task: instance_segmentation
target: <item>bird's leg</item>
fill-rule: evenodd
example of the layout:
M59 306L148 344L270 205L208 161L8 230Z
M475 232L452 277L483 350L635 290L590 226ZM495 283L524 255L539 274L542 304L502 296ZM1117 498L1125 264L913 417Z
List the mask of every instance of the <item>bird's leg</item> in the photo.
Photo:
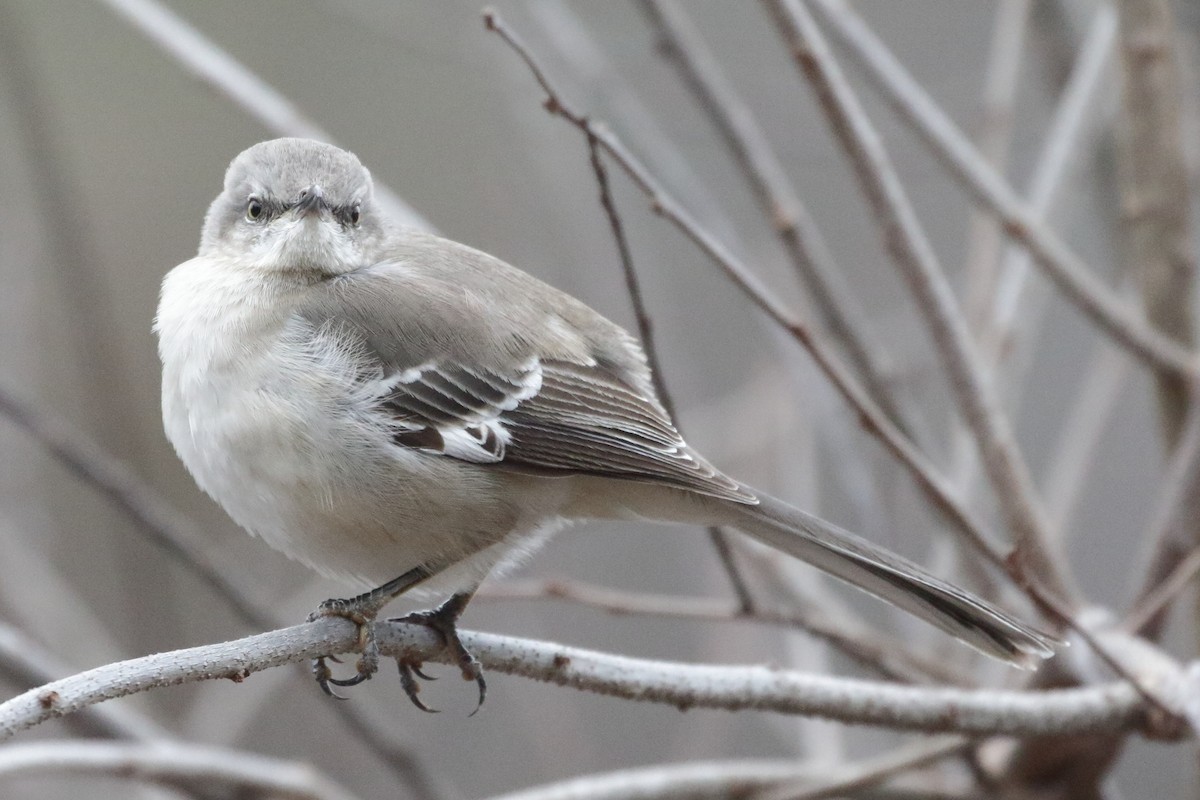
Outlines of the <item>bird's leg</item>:
M316 610L309 615L309 621L328 616L339 616L353 621L358 627L358 649L360 656L356 666L356 675L347 679L335 679L326 663L327 657L319 657L311 661L312 672L322 690L328 695L341 698L332 690L331 685L345 687L354 686L367 680L378 670L379 654L374 634L373 623L376 616L385 605L404 592L432 576L434 572L422 566L413 569L390 581L370 591L350 599L329 599L320 604Z
M434 610L415 612L389 621L416 624L430 628L441 636L448 651L461 671L464 680L475 681L479 690L478 702L472 715L477 712L485 700L487 686L480 663L461 642L457 630L457 622L472 597L474 592L462 592L454 595ZM419 708L428 712L432 711L416 696L420 688L414 676L429 679L420 671L421 663L400 659L398 663L402 686L410 700Z

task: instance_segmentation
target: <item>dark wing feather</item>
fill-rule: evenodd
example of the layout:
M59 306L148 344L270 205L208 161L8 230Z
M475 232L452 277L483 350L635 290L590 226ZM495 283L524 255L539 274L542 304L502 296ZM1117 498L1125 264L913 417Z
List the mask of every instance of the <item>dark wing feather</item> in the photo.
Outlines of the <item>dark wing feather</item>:
M751 504L754 496L711 466L687 446L653 394L644 357L634 340L624 331L578 301L485 254L435 237L409 233L391 244L386 258L374 266L340 276L309 295L297 316L327 346L336 346L355 359L364 395L387 416L395 444L482 465L594 475L658 483Z
M407 370L384 382L390 387L381 404L398 424L395 443L479 463L655 482L751 504L755 498L689 448L658 402L641 395L601 367L549 360L530 362L506 373L443 363Z

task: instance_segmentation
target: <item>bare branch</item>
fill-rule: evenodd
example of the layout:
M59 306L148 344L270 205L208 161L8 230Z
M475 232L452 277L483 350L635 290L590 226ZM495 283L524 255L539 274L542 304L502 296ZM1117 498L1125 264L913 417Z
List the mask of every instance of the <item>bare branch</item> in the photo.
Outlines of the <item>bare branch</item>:
M1198 546L1176 563L1174 569L1165 576L1140 598L1138 602L1128 614L1123 624L1126 630L1137 633L1144 633L1151 625L1152 621L1162 613L1195 578L1200 571L1200 546Z
M958 736L942 736L906 745L877 757L845 765L836 770L837 774L828 778L785 790L764 793L758 800L814 800L858 793L904 773L924 767L947 757L961 753L971 745L971 741Z
M108 454L88 437L65 421L18 399L0 386L0 414L22 428L81 481L99 491L134 521L138 530L214 591L250 629L270 629L281 623L275 616L238 588L209 557L204 542L206 538L196 525L121 461ZM343 721L417 796L431 800L440 794L426 768L414 754L371 726L359 709L339 703L331 708Z
M658 182L609 130L567 106L528 49L493 11L485 13L485 23L511 46L527 65L547 96L545 104L548 111L565 119L586 135L592 136L647 196L654 211L670 221L715 262L741 291L786 333L803 346L858 416L864 428L879 439L884 445L908 470L934 507L946 516L953 528L994 565L1003 569L1007 567L1003 553L954 494L946 480L878 407L832 350L801 321L785 308L745 265L696 221Z
M933 680L954 685L971 685L968 678L949 669L943 664L920 655L901 641L874 631L861 630L829 610L802 607L785 611L775 611L760 607L746 613L736 603L707 597L686 597L628 592L577 581L551 580L508 581L484 586L475 596L479 599L508 600L564 600L619 615L642 615L715 622L750 622L801 630L825 642L855 661L885 677L902 682L924 683Z
M610 226L617 249L628 296L633 307L636 325L651 371L651 378L658 398L671 417L677 417L675 406L665 381L665 374L655 341L653 325L642 291L639 276L633 263L631 250L613 198L607 170L602 159L599 144L594 136L588 136L589 161L599 188L600 202Z
M682 5L672 0L643 0L642 4L672 62L677 66L685 83L718 130L749 183L758 202L777 233L787 255L813 299L813 307L833 339L841 344L871 395L894 423L908 434L904 420L912 418L913 409L907 408L901 414L900 401L890 377L891 359L870 326L868 318L849 289L820 230L792 184L761 126L722 70Z
M1078 501L1089 469L1096 463L1095 454L1104 434L1113 426L1112 415L1130 372L1130 362L1123 352L1116 350L1103 340L1098 340L1082 381L1054 447L1054 454L1046 471L1045 495L1048 499L1048 512L1053 523L1052 529L1061 542L1067 538L1070 516Z
M65 421L19 399L0 386L0 414L20 427L75 476L102 493L134 521L141 532L160 546L227 602L239 618L251 629L273 628L278 622L222 574L206 553L204 534L158 492L121 461L110 455L83 433Z
M1090 113L1100 89L1107 87L1105 76L1109 68L1117 27L1115 10L1103 4L1097 11L1074 62L1035 165L1027 192L1030 213L1040 222L1045 221L1081 148L1087 145L1086 133L1097 126L1087 123L1095 115ZM1031 271L1030 252L1014 244L1010 247L1003 260L988 323L980 337L982 350L989 365L998 363L1004 353L1011 350L1022 297ZM1028 336L1026 342L1036 341L1036 337Z
M813 86L839 142L844 146L876 215L887 246L919 306L947 374L958 408L975 438L986 470L1014 537L1016 561L1055 596L1072 599L1076 594L1050 536L1049 524L1007 420L988 381L948 281L876 131L843 76L822 36L805 7L795 0L769 0L766 4L799 66Z
M651 378L659 400L672 418L677 418L673 401L665 381L665 375L654 337L653 325L645 302L627 238L613 198L607 170L603 162L599 143L594 136L589 134L588 139L589 160L599 188L601 205L609 222L617 248L627 291L633 307L637 327L651 371ZM754 601L746 581L734 558L727 533L718 526L711 526L706 529L717 556L743 609L749 612L754 606Z
M1200 405L1194 401L1190 404L1191 412L1163 476L1154 512L1147 531L1141 536L1141 540L1150 543L1150 558L1135 602L1136 606L1147 610L1161 587L1187 560L1195 547L1195 520L1200 519L1200 498L1194 488L1200 484ZM1151 641L1161 636L1166 620L1166 607L1160 607L1157 612L1149 615L1139 614L1137 629Z
M736 761L692 761L676 765L658 765L576 777L562 782L525 789L492 797L487 800L728 800L733 797L742 797L761 790L813 778L815 769L795 761L740 760Z
M683 151L663 128L654 109L648 108L639 95L640 86L634 87L615 65L590 32L576 9L583 6L551 1L527 3L527 11L540 28L547 43L554 48L556 57L568 67L567 77L575 83L579 90L607 108L613 117L621 120L623 133L632 143L634 150L659 167L663 182L688 198L697 217L714 230L737 251L742 246L738 238L738 229L729 217L722 197L711 189Z
M1008 163L1015 118L1014 107L1021 65L1025 60L1024 41L1031 10L1031 0L1001 0L996 6L976 138L979 153L999 174L1004 174ZM968 323L975 332L986 323L994 294L1002 242L1002 232L995 215L976 208L972 210L968 224L966 265L967 287L964 307Z
M977 202L992 209L1003 220L1005 233L1023 245L1069 300L1113 339L1155 370L1191 378L1198 372L1196 355L1144 321L1143 317L1120 300L1052 230L1038 221L1037 215L1016 195L1006 181L987 164L964 135L843 0L811 0L833 32L873 84L907 124L908 122Z
M462 643L479 658L485 669L617 698L689 708L772 711L896 729L973 734L1036 735L1126 730L1139 726L1145 708L1137 690L1125 682L1050 691L977 690L906 686L752 666L694 665L632 658L528 639L461 631ZM240 684L255 672L324 655L352 653L359 645L358 626L343 618L323 618L316 621L227 642L147 656L100 667L30 690L0 705L0 741L46 720L71 714L98 702L156 688L204 680L227 679ZM450 661L439 635L425 627L392 621L373 623L381 654L416 661Z
M286 797L292 800L354 800L354 796L306 763L287 761L242 751L205 745L170 742L137 743L84 741L14 743L0 750L0 780L17 777L66 775L101 776L177 787L188 791L203 790L206 796L219 786L234 795Z
M1030 209L1040 221L1047 218L1080 151L1089 148L1086 134L1097 127L1089 122L1096 114L1090 112L1100 88L1108 85L1103 78L1107 72L1116 35L1116 14L1109 6L1102 6L1096 13L1071 70L1033 170L1028 191ZM1022 386L1037 347L1046 304L1044 291L1034 292L1030 301L1025 301L1032 264L1027 250L1010 244L1000 267L990 310L978 335L981 357L993 373L997 387L1007 387L1011 413L1016 414L1020 406ZM979 463L968 432L956 429L952 472L969 496L976 479ZM1049 511L1055 533L1061 538L1065 533L1061 528L1065 518L1052 507ZM1060 504L1068 498L1049 490L1043 494L1050 504Z
M337 143L330 133L308 118L290 101L256 74L179 16L156 0L100 0L125 19L193 76L223 94L249 115L280 136L309 138L331 143ZM388 187L375 181L375 198L387 214L401 225L432 231L432 225Z
M1122 209L1120 230L1124 265L1128 273L1141 279L1143 305L1150 323L1186 347L1192 346L1195 332L1190 308L1194 298L1196 266L1190 227L1190 197L1187 160L1182 146L1181 81L1173 38L1176 32L1169 0L1118 0L1121 60L1123 67L1123 135L1119 137L1118 159ZM1178 441L1187 411L1188 388L1183 376L1159 373L1157 387L1161 431L1169 448Z
M584 776L561 782L493 797L489 800L677 800L725 800L752 795L756 798L786 797L794 799L827 797L874 786L903 772L917 769L962 750L968 743L960 737L939 737L904 747L879 757L837 768L821 769L790 761L691 762L681 765L665 765Z

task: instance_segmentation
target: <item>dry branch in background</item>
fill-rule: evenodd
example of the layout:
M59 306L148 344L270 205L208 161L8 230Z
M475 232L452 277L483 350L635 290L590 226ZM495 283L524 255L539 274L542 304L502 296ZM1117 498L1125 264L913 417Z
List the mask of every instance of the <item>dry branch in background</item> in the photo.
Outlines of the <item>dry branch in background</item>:
M891 359L862 308L851 292L819 228L789 180L787 173L754 115L725 75L682 5L672 0L644 0L642 4L657 32L666 55L677 65L684 82L720 133L777 234L788 257L812 298L812 305L832 339L840 343L873 399L899 428L910 435L906 423L916 412L910 407L903 408L893 381Z
M830 30L904 122L908 122L977 202L989 208L1003 220L1005 233L1025 248L1067 298L1108 335L1155 370L1194 378L1198 371L1195 353L1151 326L1096 277L1093 270L1042 222L977 152L969 140L937 106L919 84L843 0L812 0L812 5L830 25Z
M957 686L975 685L968 675L954 671L951 667L922 655L903 641L879 631L866 630L863 623L845 619L825 607L772 610L760 607L746 611L740 603L701 597L641 594L571 581L509 581L484 586L476 596L480 600L517 600L554 599L572 602L618 615L644 615L715 622L750 622L800 630L824 641L848 657L883 677L902 682L921 683L937 682Z
M1150 321L1185 346L1193 346L1196 259L1191 227L1191 198L1188 166L1183 144L1181 79L1176 51L1174 15L1169 0L1118 0L1123 96L1118 155L1121 201L1119 240L1124 269L1140 281L1142 304ZM1182 376L1159 374L1156 379L1160 429L1166 449L1180 447L1194 389ZM1153 569L1157 578L1187 556L1190 544L1200 541L1200 524L1195 517L1174 519L1175 526L1184 528L1164 542ZM1200 496L1200 482L1183 488L1190 496ZM1200 642L1200 620L1193 623Z
M69 423L47 410L22 401L0 386L0 416L22 428L81 482L100 492L135 523L139 532L164 550L175 561L209 587L250 629L269 629L280 623L271 611L263 607L225 576L229 566L216 564L205 549L203 532L151 485ZM445 793L436 788L438 783L416 755L393 736L381 732L366 719L361 710L340 703L332 708L354 735L390 769L397 779L418 797L433 800ZM130 736L142 723L132 721L113 729L114 720L97 720L112 735L148 740L154 736ZM0 661L12 650L14 660L19 647L13 642L21 632L14 630L0 640ZM45 674L32 683L42 683L49 679Z
M878 437L887 450L903 464L930 501L952 524L954 530L981 555L997 567L1006 568L1005 556L990 535L956 496L948 482L900 429L891 422L829 346L778 300L753 272L707 229L700 225L632 154L611 131L577 112L566 104L530 51L494 12L485 12L485 23L519 53L547 95L545 106L549 112L562 117L596 141L646 195L654 211L672 223L720 267L738 289L786 333L804 348L853 410L865 430Z
M666 384L661 360L655 343L653 325L646 305L628 241L612 195L608 174L597 139L590 134L587 139L589 159L599 189L601 205L609 222L616 245L628 296L633 307L638 332L651 372L651 378L660 402L672 418L677 418L675 405ZM754 607L754 601L745 579L735 559L728 533L719 526L710 526L706 530L743 611L750 612Z
M887 248L910 289L932 337L961 414L973 435L1013 536L1015 557L1009 563L1019 584L1030 580L1044 586L1052 595L1071 602L1078 594L1062 567L1065 562L1052 542L1048 519L1016 443L1010 425L987 378L950 285L876 131L845 80L821 34L805 7L799 1L767 0L766 4L797 62L815 90L839 143L844 147L876 215Z
M171 10L155 0L99 0L135 27L150 41L162 49L193 76L225 95L242 110L279 136L310 138L336 144L333 135L303 114L289 99ZM420 214L388 187L377 180L375 186L376 199L387 214L403 225L428 230L434 229Z
M668 765L581 777L560 783L493 797L488 800L706 800L722 800L749 795L763 799L811 800L852 792L881 784L901 773L914 770L962 751L970 742L960 737L935 737L873 759L832 768L815 768L790 762L750 761L711 762L691 762L685 765ZM929 800L932 796L922 791L922 796Z
M917 316L929 325L965 425L946 471L912 441L944 409L917 408L894 380L892 358L841 277L839 266L754 109L723 70L723 54L708 45L701 10L673 0L641 0L653 33L742 176L779 241L743 243L726 209L648 112L568 6L543 1L528 9L575 78L611 102L613 132L567 101L536 53L492 14L487 21L518 53L546 93L546 108L582 132L656 379L665 375L605 165L615 165L649 200L651 207L707 254L771 321L805 348L866 429L899 461L978 561L1022 578L1016 559L1006 559L973 486L981 462L1021 555L1031 561L1035 585L1023 587L1036 603L1048 589L1076 607L1047 604L1075 629L1072 647L1019 691L988 688L995 673L928 655L917 643L872 628L835 600L813 604L791 585L782 604L751 597L722 538L717 539L738 599L638 594L574 581L524 581L484 588L481 597L557 598L616 613L800 627L893 682L854 680L755 666L688 665L595 652L547 642L477 633L462 634L488 669L615 697L675 706L811 715L890 728L967 734L924 739L869 759L819 768L806 763L749 761L657 765L583 777L505 795L502 800L574 800L745 796L774 800L840 796L974 796L983 791L1016 796L1098 797L1130 735L1182 740L1200 728L1200 662L1180 664L1151 644L1162 635L1169 608L1200 571L1195 522L1200 512L1200 411L1190 385L1199 373L1191 315L1195 262L1179 103L1188 82L1173 51L1178 33L1168 0L1052 4L1060 20L1077 17L1073 63L1023 198L1004 173L1014 147L1023 63L1047 16L1043 4L1006 0L996 3L981 128L974 144L844 0L775 0L766 6L819 93L918 301ZM308 767L184 744L143 716L98 701L175 683L226 678L240 684L254 672L331 652L351 652L357 640L351 624L331 618L239 640L115 663L55 681L65 668L16 629L0 623L0 675L13 684L46 684L0 705L0 738L65 713L77 731L130 741L6 745L0 749L0 777L59 772L130 779L207 799L227 792L348 800L349 792ZM1131 362L1150 367L1157 382L1161 431L1170 453L1142 542L1148 564L1135 603L1120 627L1075 590L1072 567L1061 553L1066 523L1091 478L1106 429L1125 421L1114 414ZM280 624L209 562L200 532L126 467L62 421L0 389L0 414L17 423L84 484L97 488L259 630ZM1105 74L1118 32L1118 8L1125 136L1121 172L1123 261L1140 280L1140 305L1105 283L1048 222L1077 152L1090 151L1109 127ZM1029 364L1040 349L1044 304L1027 291L1033 261L1106 337L1090 340L1091 359L1062 428L1039 499L1006 420L1016 417ZM824 42L824 29L972 200L965 299L956 298L883 147ZM187 71L275 133L332 140L326 129L228 52L156 0L101 0ZM332 706L414 797L444 795L415 753L395 745L353 702ZM820 325L815 333L756 275L748 255L780 247L802 279ZM379 623L383 652L438 660L440 643L424 628ZM783 571L744 551L754 578L777 590ZM405 223L431 227L386 189L384 201ZM257 682L219 687L227 692L261 692ZM945 770L946 758L960 759L971 769Z
M161 740L154 743L95 742L84 741L21 743L0 749L0 786L8 779L23 776L89 776L168 787L197 796L277 797L292 800L355 800L355 796L307 764L285 761L225 748L194 744L183 744Z
M1120 241L1125 271L1141 280L1141 296L1148 320L1167 335L1189 348L1194 342L1193 308L1196 266L1190 227L1189 173L1182 144L1181 81L1175 47L1173 14L1169 0L1118 0L1123 96L1119 154L1121 201ZM1158 375L1158 399L1163 439L1170 448L1177 442L1189 405L1188 386L1182 375Z

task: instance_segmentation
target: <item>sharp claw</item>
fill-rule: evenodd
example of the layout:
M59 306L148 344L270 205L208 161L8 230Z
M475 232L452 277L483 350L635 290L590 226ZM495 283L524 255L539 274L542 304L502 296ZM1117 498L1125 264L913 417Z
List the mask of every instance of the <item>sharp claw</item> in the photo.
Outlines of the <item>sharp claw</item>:
M343 696L338 694L331 688L330 683L339 683L332 678L332 674L325 663L326 658L314 658L311 663L311 668L318 685L324 693L328 696L341 700L348 699Z
M349 687L355 686L368 680L378 670L379 654L372 624L368 618L350 617L359 627L359 647L361 654L356 667L356 674L351 677L342 679L334 677L326 662L343 663L341 659L333 655L313 659L311 666L313 674L320 688L326 695L344 700L348 698L336 693L330 686ZM327 601L310 615L310 620L316 618L349 610L345 601Z
M419 709L427 713L440 713L439 710L430 708L423 703L418 696L420 686L413 677L414 672L420 675L420 671L411 665L398 660L397 662L401 680L401 685L409 700Z
M447 650L459 667L464 680L475 682L479 689L477 705L470 715L476 714L485 702L487 688L481 664L465 647L458 636L456 623L469 597L456 595L435 610L416 612L391 621L422 625L431 629L441 636ZM416 675L427 680L433 679L422 672L419 665L400 663L402 685L412 701L420 707L424 707L415 697L415 692L419 688L412 676Z
M427 681L436 681L437 677L426 674L418 665L409 665L409 669L418 677Z
M360 672L349 678L343 679L339 679L330 677L326 683L341 687L350 687L358 685L368 680L372 675Z
M481 671L475 678L479 691L477 705L468 716L473 717L481 708L485 700L487 691L487 684Z

